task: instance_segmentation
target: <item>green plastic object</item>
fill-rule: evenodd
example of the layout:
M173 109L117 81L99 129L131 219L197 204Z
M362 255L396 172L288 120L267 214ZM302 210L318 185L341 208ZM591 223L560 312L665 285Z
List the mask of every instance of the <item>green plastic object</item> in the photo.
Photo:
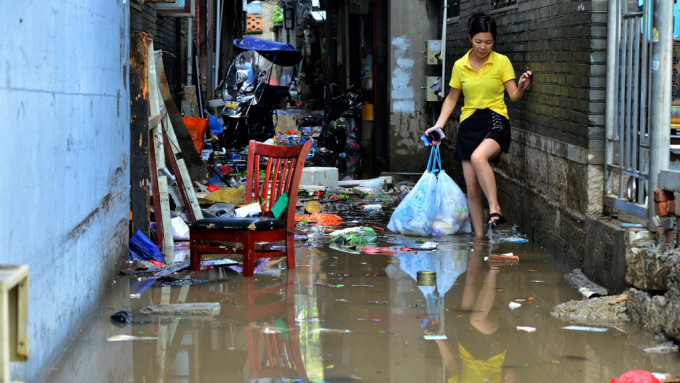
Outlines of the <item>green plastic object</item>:
M362 227L355 232L349 233L344 235L331 238L331 242L335 243L339 245L350 246L360 246L377 241L377 235L373 229L369 227Z
M272 208L271 210L274 216L274 217L278 219L283 213L286 209L288 205L289 199L286 193L283 193L275 203Z

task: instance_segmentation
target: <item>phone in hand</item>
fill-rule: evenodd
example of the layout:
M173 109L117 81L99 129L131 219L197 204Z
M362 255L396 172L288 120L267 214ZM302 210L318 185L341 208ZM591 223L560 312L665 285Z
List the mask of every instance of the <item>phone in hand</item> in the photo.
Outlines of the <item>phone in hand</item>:
M440 128L436 128L436 129L431 131L427 136L428 140L431 142L441 141L445 136L443 132Z

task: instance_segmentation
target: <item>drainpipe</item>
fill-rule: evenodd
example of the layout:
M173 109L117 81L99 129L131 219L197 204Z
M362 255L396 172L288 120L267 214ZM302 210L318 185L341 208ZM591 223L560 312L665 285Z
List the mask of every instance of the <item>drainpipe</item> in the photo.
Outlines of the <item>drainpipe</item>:
M193 65L192 61L193 57L192 51L193 37L193 18L189 17L187 25L187 49L186 62L187 72L186 85L189 86L192 84Z
M609 176L608 164L613 163L614 157L614 145L613 141L615 134L617 116L618 94L618 48L617 50L618 42L615 37L620 35L618 31L620 24L619 16L620 14L620 0L613 0L608 2L607 41L607 53L606 92L605 115L605 136L604 169L605 191L607 194L611 188L611 180Z
M345 68L346 82L346 88L348 88L352 85L351 82L350 59L350 34L349 29L350 25L349 21L350 13L349 4L349 0L344 1L344 15L345 13L344 22L344 42L343 42L345 49L345 59L343 60Z
M672 64L673 2L666 0L654 0L653 4L652 54L651 59L652 79L650 93L650 157L649 180L647 212L648 220L648 227L649 231L655 231L659 225L658 218L655 213L653 193L658 187L658 175L661 170L668 169L669 165L671 98Z
M215 59L214 82L214 88L217 89L219 81L219 75L221 39L222 27L224 7L224 0L217 0L217 15L216 36Z
M441 48L440 57L442 64L442 71L440 83L441 83L440 88L439 95L442 99L446 97L445 90L446 66L446 40L447 42L446 34L447 28L448 0L444 0L443 6L442 27Z

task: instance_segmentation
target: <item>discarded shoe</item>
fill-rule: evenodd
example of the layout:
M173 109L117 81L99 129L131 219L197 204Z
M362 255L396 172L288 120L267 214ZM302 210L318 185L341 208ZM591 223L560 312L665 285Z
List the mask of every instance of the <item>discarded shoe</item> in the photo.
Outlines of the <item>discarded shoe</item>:
M507 222L505 218L499 213L490 213L488 217L488 224L490 229L493 229ZM496 220L491 220L494 218L499 218Z

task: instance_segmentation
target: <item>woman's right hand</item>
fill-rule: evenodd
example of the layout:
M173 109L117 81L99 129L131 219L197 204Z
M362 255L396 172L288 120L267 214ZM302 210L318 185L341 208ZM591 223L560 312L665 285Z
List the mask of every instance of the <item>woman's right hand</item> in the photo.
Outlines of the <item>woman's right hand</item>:
M425 131L424 135L427 136L433 131L438 129L442 130L440 126L433 126ZM441 139L437 141L432 141L432 144L435 145L440 145L441 143Z

